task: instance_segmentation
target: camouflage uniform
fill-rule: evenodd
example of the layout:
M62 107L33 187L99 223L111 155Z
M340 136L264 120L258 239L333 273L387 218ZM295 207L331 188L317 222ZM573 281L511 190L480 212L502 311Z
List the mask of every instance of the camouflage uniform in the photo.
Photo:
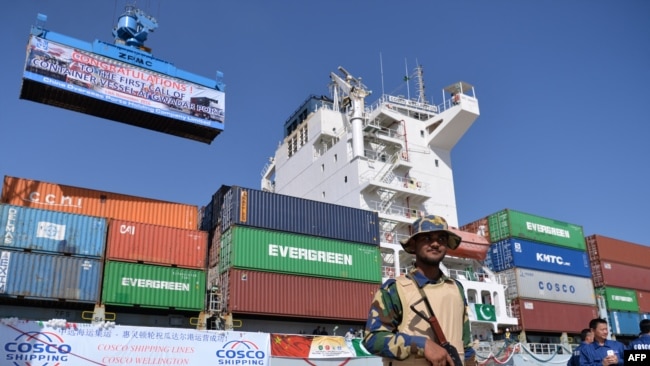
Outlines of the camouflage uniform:
M384 357L384 365L430 365L424 357L425 340L429 338L435 341L435 336L428 322L420 318L409 308L410 304L420 299L421 295L412 278L416 280L419 287L423 287L438 320L448 341L457 348L462 360L464 348L468 350L468 354L475 354L471 348L470 326L464 294L461 286L454 280L443 275L441 279L436 283L428 279L415 268L405 276L394 279L387 280L376 293L370 309L369 316L366 326L366 335L364 339L364 345L370 353ZM403 306L401 299L406 299ZM460 331L462 323L462 335Z

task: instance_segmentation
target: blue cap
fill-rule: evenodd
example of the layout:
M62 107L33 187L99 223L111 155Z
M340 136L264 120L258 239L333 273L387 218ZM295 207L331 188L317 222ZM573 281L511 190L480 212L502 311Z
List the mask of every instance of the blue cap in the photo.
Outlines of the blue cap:
M413 224L413 233L409 238L400 240L401 245L407 253L413 254L415 249L411 247L411 239L421 233L443 231L449 234L449 240L447 246L451 249L456 249L461 243L461 237L454 233L449 231L447 222L443 217L435 215L429 215L417 219Z

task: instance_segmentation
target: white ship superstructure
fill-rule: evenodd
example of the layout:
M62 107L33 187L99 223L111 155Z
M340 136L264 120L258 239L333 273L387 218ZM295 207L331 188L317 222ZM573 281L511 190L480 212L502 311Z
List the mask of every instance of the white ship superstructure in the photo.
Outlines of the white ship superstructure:
M377 211L379 216L384 279L406 272L412 263L413 257L402 250L398 240L409 236L411 223L420 215L433 214L445 217L451 227L458 227L458 223L451 158L451 150L479 116L479 106L473 86L461 80L442 89L442 103L434 104L425 101L422 67L417 67L413 75L419 90L417 99L383 94L373 104L366 104L366 99L371 93L360 80L339 66L340 73L331 73L330 96L310 96L284 124L284 139L262 173L262 189L277 193L369 210ZM480 330L485 327L487 336L500 327L517 324L517 320L509 315L504 296L504 287L496 276L474 259L450 257L444 261L447 273L461 280L471 302L481 305L489 305L489 309L496 312L496 319L481 321L484 317L473 314L473 329Z

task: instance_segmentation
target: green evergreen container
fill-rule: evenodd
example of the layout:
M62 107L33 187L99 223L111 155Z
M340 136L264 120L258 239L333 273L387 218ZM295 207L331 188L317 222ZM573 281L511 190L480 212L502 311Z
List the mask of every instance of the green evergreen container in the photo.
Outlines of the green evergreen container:
M231 268L260 270L280 273L377 283L381 283L381 259L379 247L313 236L241 226L233 226L222 234L219 267L220 272L225 272Z
M508 209L506 209L488 216L488 221L490 240L493 243L512 237L516 237L549 244L585 251L586 247L584 235L582 226L542 217Z
M598 294L605 297L608 312L609 311L624 311L639 312L639 307L636 290L613 287L602 287L597 290Z
M181 268L112 261L107 261L105 265L102 295L102 303L109 305L134 306L153 308L172 308L182 310L193 310L202 311L204 307L206 275L205 271Z

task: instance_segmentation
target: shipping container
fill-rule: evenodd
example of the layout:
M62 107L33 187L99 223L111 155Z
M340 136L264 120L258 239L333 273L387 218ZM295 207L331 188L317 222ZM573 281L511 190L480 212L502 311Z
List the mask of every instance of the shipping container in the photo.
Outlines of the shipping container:
M5 176L2 191L1 202L13 205L20 206L114 219L187 229L198 229L198 207L196 206L96 190L34 180Z
M224 232L234 225L255 227L314 236L318 236L352 242L378 246L380 242L378 213L376 212L295 197L257 190L234 186L226 188L222 187L212 198L212 222L209 231L213 229L220 222L220 230Z
M113 261L106 261L104 273L104 278L102 292L102 302L107 305L136 306L147 308L171 308L181 310L191 310L202 311L204 307L206 283L206 271L200 270Z
M234 268L266 271L367 282L379 284L382 280L381 273L381 258L379 247L353 243L325 238L242 226L234 226L221 234L221 246L219 266L221 272Z
M508 299L518 298L527 298L548 301L589 305L595 306L596 302L592 280L588 278L520 268L513 268L499 273L507 280L505 297Z
M208 268L211 268L217 266L219 262L219 257L221 249L220 240L221 242L221 232L218 230L213 230L209 236L208 263Z
M645 291L637 290L636 292L637 296L637 300L639 307L639 312L644 313L650 313L650 291Z
M513 311L515 315L519 320L519 327L526 331L553 332L560 333L564 332L575 333L586 327L591 320L598 317L597 306L571 304L519 298L512 302Z
M461 231L473 233L483 238L489 242L491 242L489 232L488 217L484 217L475 221L462 225L459 228Z
M106 259L112 260L136 262L161 265L171 265L179 267L202 269L206 268L207 240L207 233L203 231L170 227L112 219L109 223L106 252Z
M650 263L648 259L650 256L650 247L607 237L600 235L592 235L585 238L590 261L600 262L602 261L615 262L633 266L650 268Z
M586 246L582 226L542 217L508 209L487 216L490 242L494 243L509 238L514 237L584 251Z
M226 284L224 297L228 299L227 311L235 314L239 313L278 316L297 317L313 319L329 319L359 321L365 321L374 295L379 286L376 284L305 276L301 276L246 270L232 269L221 274L222 283Z
M591 271L590 266L586 252L517 238L510 238L492 244L488 253L488 257L485 263L491 269L498 272L506 270L511 268L518 267L583 277L591 277Z
M100 258L104 253L106 241L107 220L103 218L58 212L4 204L0 204L0 246L12 250L26 250L38 252L68 254L78 256Z
M637 267L629 265L606 261L598 262L592 260L591 265L593 276L594 287L601 287L609 286L633 289L644 291L650 291L650 267Z
M639 312L639 306L638 304L635 290L613 287L600 287L595 290L597 294L604 297L608 311L626 311Z
M10 251L0 251L0 295L33 299L51 300L55 301L62 300L70 302L95 303L99 300L100 282L102 271L101 261L97 259L48 254Z
M638 336L640 332L639 322L642 320L641 315L637 313L621 311L608 311L609 323L610 329L612 334L617 335Z
M467 258L482 261L486 258L490 245L489 241L482 236L461 230L450 228L450 230L458 235L462 238L461 244L455 249L450 249L447 251L447 255L461 258Z

